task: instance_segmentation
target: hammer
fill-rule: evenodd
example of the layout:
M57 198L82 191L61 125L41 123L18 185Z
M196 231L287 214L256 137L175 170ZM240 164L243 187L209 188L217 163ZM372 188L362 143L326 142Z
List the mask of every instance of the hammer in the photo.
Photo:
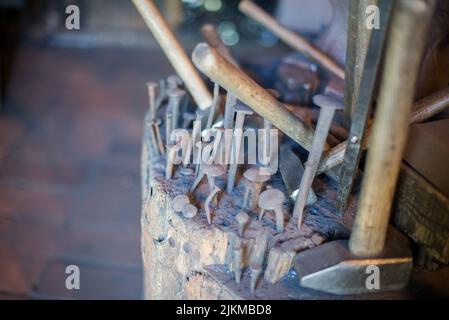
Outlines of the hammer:
M371 146L368 156L359 205L349 241L341 240L333 241L298 254L295 259L295 267L302 286L331 293L346 294L369 292L374 288L368 283L367 274L377 269L378 281L377 291L396 290L404 288L407 284L413 264L407 237L389 227L390 212L406 140L416 82L425 46L427 34L436 0L397 0L393 16L386 53L378 107L372 131Z

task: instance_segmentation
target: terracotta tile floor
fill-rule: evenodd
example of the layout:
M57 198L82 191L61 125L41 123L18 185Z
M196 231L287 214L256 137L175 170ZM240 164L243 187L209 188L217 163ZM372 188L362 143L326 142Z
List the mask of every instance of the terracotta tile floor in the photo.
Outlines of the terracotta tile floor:
M140 180L139 165L143 115L147 107L145 82L168 75L171 70L161 52L140 51L79 49L64 49L24 46L19 48L13 64L0 114L0 299L15 298L64 298L86 299L105 298L140 299L142 290L142 270L140 252ZM65 266L75 263L80 269L80 290L70 291L65 288Z

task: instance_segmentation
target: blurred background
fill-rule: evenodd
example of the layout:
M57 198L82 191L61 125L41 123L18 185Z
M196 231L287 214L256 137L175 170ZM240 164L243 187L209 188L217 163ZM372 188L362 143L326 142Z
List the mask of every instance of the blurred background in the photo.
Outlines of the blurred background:
M77 1L37 0L1 0L0 4L1 26L0 183L0 299L40 298L77 299L107 298L138 299L142 296L142 269L140 251L140 152L143 118L148 106L146 81L156 81L174 72L131 2L124 0L81 0ZM207 22L217 26L222 41L229 46L234 56L242 62L276 59L290 52L277 38L253 21L238 13L237 0L167 0L156 2L188 52L201 40L200 27ZM332 14L329 0L257 1L261 6L288 26L313 39L330 21ZM73 263L81 269L81 290L65 289L65 268ZM66 7L73 4L80 8L80 30L66 30Z

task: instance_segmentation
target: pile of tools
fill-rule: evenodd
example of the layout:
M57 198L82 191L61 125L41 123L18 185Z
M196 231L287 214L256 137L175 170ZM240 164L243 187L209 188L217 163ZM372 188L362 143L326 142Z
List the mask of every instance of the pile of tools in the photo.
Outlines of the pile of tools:
M151 161L165 162L164 180L168 183L189 183L189 194L178 194L172 200L172 209L187 219L205 220L209 226L220 225L224 218L218 213L220 207L227 206L237 228L230 241L226 261L239 284L245 264L251 276L251 292L255 292L261 274L272 283L278 281L294 264L301 286L339 294L363 293L369 290L364 283L366 266L377 265L381 270L382 290L402 289L407 283L412 266L410 250L396 231L388 232L389 214L411 112L414 86L424 47L423 41L433 10L433 1L416 1L398 0L395 8L391 0L378 0L382 15L380 23L382 28L374 32L367 44L365 65L350 106L334 83L345 81L345 70L332 58L302 37L282 26L252 2L245 0L240 3L240 10L263 25L310 60L289 60L278 69L278 76L293 80L270 90L263 88L243 71L228 49L221 42L213 26L207 25L201 30L207 42L198 44L189 58L151 0L132 0L178 74L156 82L148 82L149 108L145 123L154 157ZM351 228L354 212L347 210L349 200L357 202L351 192L354 179L360 172L358 168L361 153L370 144L371 151L368 156L358 210L349 240L336 240L322 230L313 230L304 222L305 212L324 202L327 206L327 217ZM257 147L265 159L250 166L238 162L256 151L244 146L244 128L260 129L262 133ZM429 117L446 108L448 104L429 98L419 102L420 109L415 111L410 119ZM277 239L294 238L292 234L306 236L310 243L297 245L297 249L285 259L282 246L275 246ZM247 263L243 263L243 244L248 226L256 219L261 225L259 234L247 234L253 241L251 257ZM375 122L369 116L382 55L385 61ZM338 190L338 196L327 200L313 191L314 182L327 190ZM344 129L341 121L348 109L353 109L351 129ZM281 102L279 98L305 104L311 103L320 108L319 115L314 109ZM196 69L205 75L213 86L212 95ZM354 77L346 80L345 98L353 86ZM297 92L298 96L288 97L283 90L287 86L287 92ZM319 74L325 74L326 85L322 86ZM406 80L400 77L401 71L409 70ZM279 154L279 163L273 171L272 162L276 162ZM389 46L384 46L389 31ZM449 97L449 91L437 93ZM266 219L267 211L274 220ZM293 74L300 69L299 76Z

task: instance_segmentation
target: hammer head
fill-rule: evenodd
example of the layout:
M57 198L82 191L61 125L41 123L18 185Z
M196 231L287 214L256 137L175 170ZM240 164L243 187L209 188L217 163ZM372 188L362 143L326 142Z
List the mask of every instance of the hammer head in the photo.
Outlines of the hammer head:
M306 250L296 255L294 265L301 286L329 293L341 295L368 293L403 289L408 283L413 264L407 238L395 230L391 229L383 253L377 257L363 258L357 257L350 253L347 240L341 240L329 242L318 247Z

